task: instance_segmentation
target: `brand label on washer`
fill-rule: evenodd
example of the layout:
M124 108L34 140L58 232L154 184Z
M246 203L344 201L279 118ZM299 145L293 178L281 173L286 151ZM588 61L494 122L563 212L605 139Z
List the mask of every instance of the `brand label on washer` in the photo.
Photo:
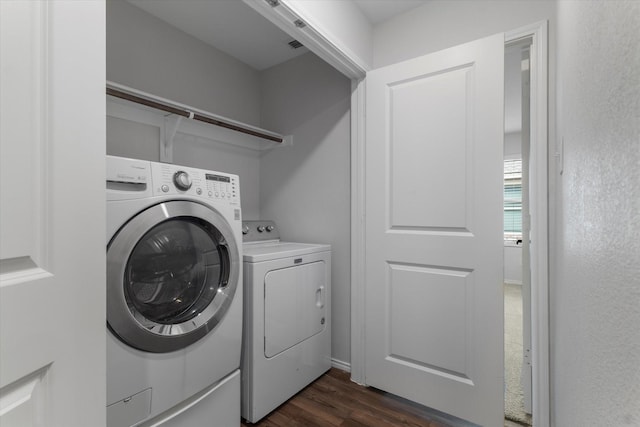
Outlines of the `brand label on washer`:
M234 212L234 220L240 220L240 209L235 209Z

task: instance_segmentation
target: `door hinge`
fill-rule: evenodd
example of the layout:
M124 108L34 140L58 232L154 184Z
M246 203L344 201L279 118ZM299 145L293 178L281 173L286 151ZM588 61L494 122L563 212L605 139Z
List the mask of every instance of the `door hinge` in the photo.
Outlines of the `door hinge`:
M531 366L531 350L527 348L525 350L524 348L523 359L523 363L528 364L526 365Z

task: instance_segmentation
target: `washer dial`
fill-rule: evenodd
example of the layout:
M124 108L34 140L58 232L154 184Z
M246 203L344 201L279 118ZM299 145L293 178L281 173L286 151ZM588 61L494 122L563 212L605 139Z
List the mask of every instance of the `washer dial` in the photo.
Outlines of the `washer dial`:
M187 172L183 171L177 171L174 175L173 179L174 183L179 190L186 191L190 189L192 185L192 181Z

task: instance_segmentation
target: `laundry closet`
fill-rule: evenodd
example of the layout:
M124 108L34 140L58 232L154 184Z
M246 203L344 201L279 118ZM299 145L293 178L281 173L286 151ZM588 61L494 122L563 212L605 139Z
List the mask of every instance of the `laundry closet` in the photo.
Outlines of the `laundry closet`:
M131 89L230 119L253 128L285 136L282 143L191 120L110 96L107 97L107 154L218 171L239 176L243 220L269 219L277 223L283 240L325 243L332 246L332 358L335 363L348 363L350 358L349 306L350 302L350 80L312 53L307 51L283 62L261 69L251 66L181 30L144 10L145 2L107 1L107 80L109 85ZM244 12L256 19L265 19L241 2L219 2L223 14L225 7L246 8ZM283 49L293 49L286 44L294 39L281 32ZM179 2L181 8L198 7L198 3ZM245 31L251 34L251 20L244 20ZM238 23L229 17L229 26ZM220 40L221 45L227 45L230 40Z

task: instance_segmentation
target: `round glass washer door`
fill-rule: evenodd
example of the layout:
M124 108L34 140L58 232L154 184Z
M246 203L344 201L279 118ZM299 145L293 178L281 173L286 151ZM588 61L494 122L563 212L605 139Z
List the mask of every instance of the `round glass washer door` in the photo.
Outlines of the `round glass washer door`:
M152 206L133 218L121 228L108 245L107 252L107 319L110 329L127 345L149 352L162 353L181 349L201 339L219 324L230 307L238 285L240 263L238 248L228 222L217 212L200 204L187 201L171 201Z

